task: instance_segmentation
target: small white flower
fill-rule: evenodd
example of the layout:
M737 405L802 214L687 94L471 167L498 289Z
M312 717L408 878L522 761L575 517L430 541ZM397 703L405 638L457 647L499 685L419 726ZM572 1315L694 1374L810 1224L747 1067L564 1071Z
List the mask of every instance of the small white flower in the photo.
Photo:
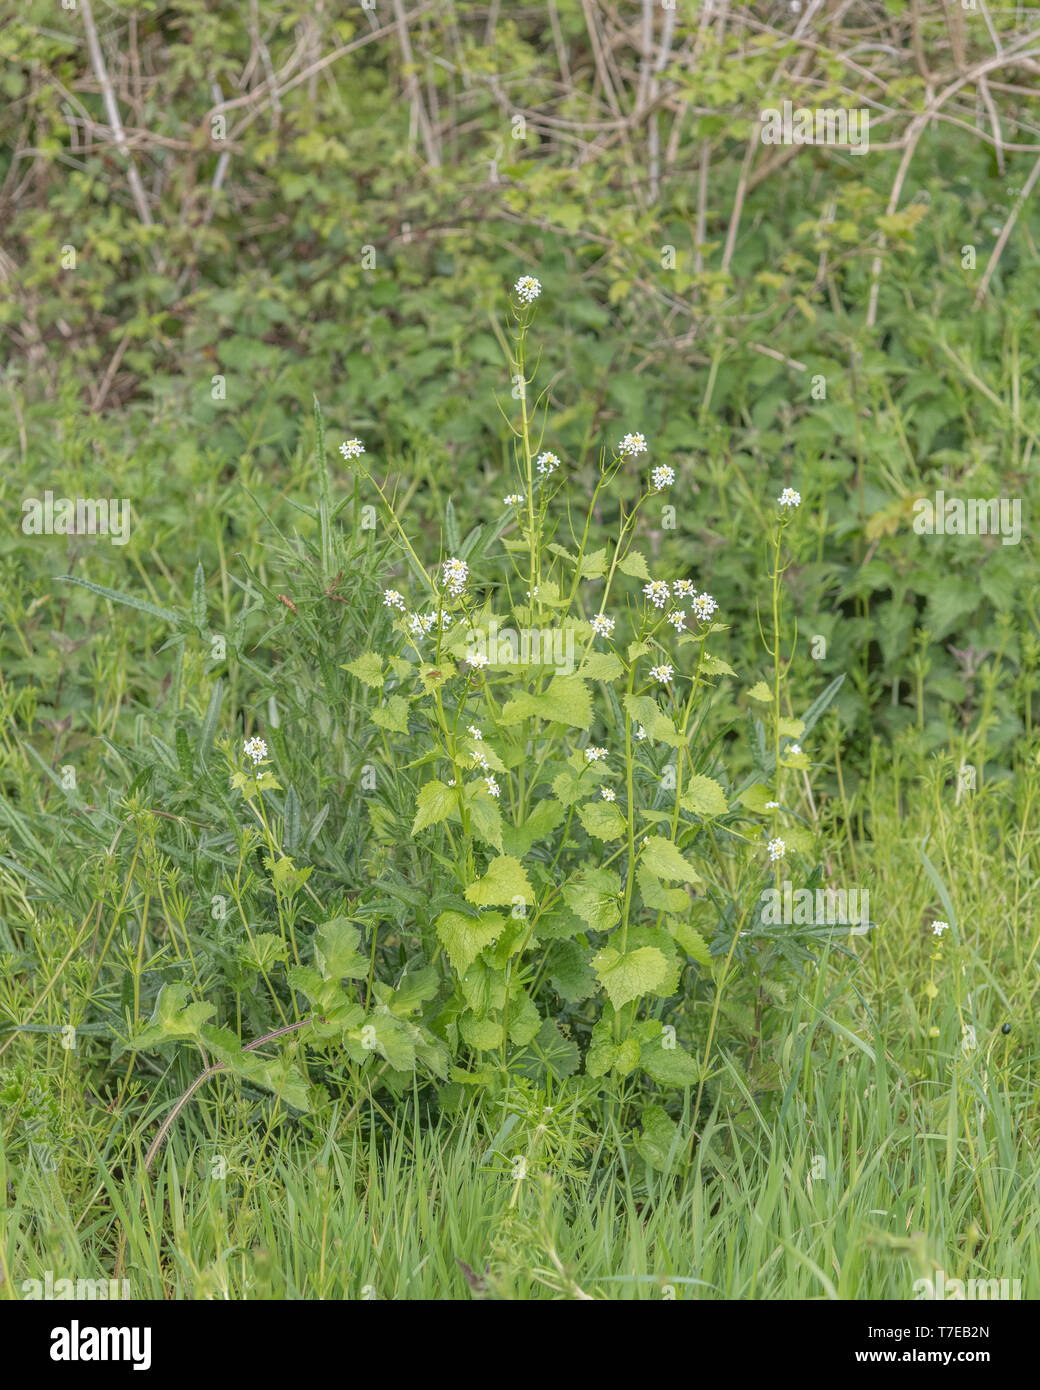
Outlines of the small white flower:
M470 654L466 658L470 666L476 669L482 669L488 665L488 659L483 653L477 652Z
M434 615L422 615L415 613L408 618L408 629L414 637L424 637L430 634L435 622Z
M639 741L646 739L647 735L646 729L641 724L636 731L636 737Z
M619 454L623 456L634 456L646 452L648 446L644 435L640 433L627 433L617 446Z
M537 471L544 476L547 476L556 470L559 465L559 458L553 453L549 451L543 451L536 460Z
M403 596L398 592L391 589L384 590L383 602L385 606L399 610L403 612L406 606Z
M510 494L504 497L503 501L506 506L515 505L519 506L523 504L525 499L523 494L516 493Z
M795 508L799 506L801 502L801 498L800 493L786 486L778 499L778 505L783 508Z
M666 683L671 680L673 673L673 667L669 664L662 664L651 667L649 674L652 679L662 683Z
M674 610L668 617L667 621L671 623L678 632L684 628L686 615L684 610Z
M339 447L339 451L346 461L355 458L365 453L365 449L360 439L355 437L342 443Z
M777 838L769 841L767 847L771 861L775 861L784 857L786 853L786 843L781 839Z
M528 304L532 303L541 293L541 285L538 279L526 274L518 279L514 287L514 293L521 303Z
M603 800L611 803L615 802L616 798L615 792L611 787L603 786L600 793Z
M268 747L263 738L253 737L244 742L243 750L246 756L251 759L255 766L267 757Z
M485 772L490 772L490 769L488 761L485 755L479 752L474 755L474 763L478 766Z
M703 591L692 600L691 608L695 616L702 621L707 621L718 609L718 604L711 595Z
M802 753L801 746L797 743L791 743L786 750L788 754L797 756Z
M593 617L591 624L594 633L598 636L603 636L608 637L612 635L615 625L615 620L601 613Z
M949 929L949 923L942 921L934 921L932 927L933 934L941 937L945 931Z
M443 563L442 568L443 582L452 596L457 597L463 592L468 578L468 564L464 561L453 557Z
M772 800L765 803L765 809L768 810L774 809L778 809L780 804L778 801Z
M493 775L488 775L484 780L488 793L493 797L499 797L500 793L499 785Z
M450 787L454 787L456 784L456 778L450 778L447 784Z
M472 724L467 729L467 731L475 741L482 741L482 731L476 726Z
M675 580L672 586L672 590L675 597L692 597L694 594L694 586L692 581L685 579Z
M644 585L643 592L656 608L663 608L670 597L669 585L666 581L656 580Z
M674 483L675 477L674 469L666 465L661 465L653 469L651 475L651 482L653 489L659 490Z
M585 760L589 763L605 760L608 755L608 751L605 747L589 746L584 751Z

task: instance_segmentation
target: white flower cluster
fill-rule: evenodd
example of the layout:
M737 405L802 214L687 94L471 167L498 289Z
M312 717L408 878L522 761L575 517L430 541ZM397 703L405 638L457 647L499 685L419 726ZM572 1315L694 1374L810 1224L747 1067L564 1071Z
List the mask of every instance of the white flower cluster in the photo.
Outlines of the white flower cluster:
M798 507L801 503L801 497L800 493L789 487L785 487L778 499L778 504L781 508L792 509Z
M608 755L608 751L605 747L589 746L584 750L585 762L592 763L605 760Z
M246 756L256 765L266 758L268 750L268 746L262 738L252 737L244 742L243 749Z
M530 304L540 295L542 287L538 279L528 274L519 278L514 286L514 294L521 303Z
M399 592L391 589L384 590L383 602L386 607L403 612L405 611L406 605L404 598Z
M632 457L646 452L648 447L645 436L640 433L627 433L617 446L618 453L624 457Z
M941 937L945 931L949 929L949 923L944 921L938 921L938 920L932 923L932 930L934 935Z
M612 635L615 625L615 620L601 613L592 617L591 624L594 633L598 636L603 636L608 637Z
M365 453L365 447L357 437L342 442L339 447L339 451L345 460L350 460L356 458Z
M612 803L616 801L616 793L611 787L603 786L600 793L601 797L604 801Z
M654 490L660 490L667 486L671 485L675 480L675 474L674 469L666 465L660 465L653 469L651 475L651 485Z
M443 563L442 570L443 582L447 587L450 594L454 597L460 596L463 592L468 579L468 564L464 561L453 557Z
M558 467L560 462L557 456L553 453L549 451L543 451L536 460L536 464L539 474L547 476L554 472Z
M525 499L523 494L517 493L511 494L504 497L503 501L506 506L515 505L519 506L523 504Z
M669 664L659 664L650 668L650 676L654 680L664 684L670 681L673 675L673 667Z
M767 845L770 860L774 862L784 857L786 853L786 844L782 839L776 838L769 841Z
M718 604L710 594L703 592L692 599L691 606L692 610L695 616L702 621L708 621L718 609Z
M667 581L655 580L644 585L643 592L655 607L663 609L670 596L670 590Z

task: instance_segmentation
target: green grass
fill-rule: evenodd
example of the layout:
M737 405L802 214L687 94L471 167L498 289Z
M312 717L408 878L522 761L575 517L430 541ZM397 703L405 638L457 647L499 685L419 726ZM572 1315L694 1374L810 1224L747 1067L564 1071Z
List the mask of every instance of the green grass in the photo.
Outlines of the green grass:
M1040 1296L1035 1089L1036 836L1019 816L1040 790L1035 768L1023 766L1014 785L984 789L955 807L941 767L917 779L864 787L845 812L870 824L870 840L834 837L830 850L869 885L876 930L852 945L858 961L833 958L799 980L766 1036L770 1066L754 1088L738 1043L717 1048L690 1158L680 1144L660 1172L642 1162L624 1102L591 1105L572 1081L550 1094L518 1081L496 1101L452 1115L432 1115L420 1098L402 1100L394 1126L380 1105L365 1102L349 1120L343 1102L318 1118L291 1119L233 1078L212 1079L182 1114L151 1173L142 1172L142 1155L168 1105L138 1080L114 1110L89 1089L86 1042L66 1053L53 1034L6 1037L2 1065L21 1056L62 1117L49 1133L59 1166L51 1173L10 1153L18 1116L6 1107L5 1205L0 1232L5 1296L16 1297L22 1278L111 1276L126 1232L124 1273L136 1298L278 1298L909 1298L914 1281L941 1267L948 1278L1018 1278L1025 1298ZM930 860L950 896L956 927L933 960L930 918L949 915L920 855L926 835ZM977 1048L962 1048L966 1022L975 1028Z

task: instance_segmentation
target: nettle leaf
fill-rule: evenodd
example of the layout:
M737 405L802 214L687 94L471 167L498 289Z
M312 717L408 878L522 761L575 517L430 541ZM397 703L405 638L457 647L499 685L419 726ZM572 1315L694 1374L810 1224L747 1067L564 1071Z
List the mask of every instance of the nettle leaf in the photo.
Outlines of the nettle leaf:
M450 910L440 914L436 921L436 930L438 939L444 947L452 966L460 976L464 975L481 951L499 936L505 920L501 914L492 912L474 918L457 911Z
M669 972L668 960L658 948L646 946L623 954L609 946L594 958L592 964L615 1010L637 998L654 990L663 983Z
M182 984L164 984L159 991L150 1020L132 1041L131 1046L136 1050L149 1050L168 1042L198 1038L203 1025L215 1012L215 1006L202 1002L188 1003L188 988Z
M465 890L465 898L476 906L511 905L519 898L528 906L534 904L534 891L519 860L509 855L499 855L492 860L485 875L476 883L468 885Z
M701 877L672 841L657 835L645 839L641 863L652 872L660 876L694 884L701 882Z
M644 556L636 550L630 550L617 566L620 572L631 577L649 581L651 577Z
M369 960L357 950L361 939L360 930L345 917L336 917L319 926L315 932L314 943L315 959L319 969L325 979L360 978L367 976L369 969Z
M408 734L407 716L408 712L408 701L401 695L391 695L385 706L373 710L369 713L373 723L380 727L393 731Z
M781 736L787 736L796 739L801 737L805 731L805 726L804 721L796 718L781 717L777 722L778 731Z
M342 667L363 683L373 687L381 687L383 683L383 668L381 656L374 652L366 652L358 657L353 661Z
M773 694L764 681L758 681L751 687L746 692L749 697L757 701L765 703L771 702L773 698Z
M446 820L451 813L457 810L458 798L456 790L449 787L438 779L434 778L421 788L417 800L417 810L412 826L411 833L414 837L419 831Z
M528 852L532 844L548 836L564 820L564 807L558 799L546 798L534 804L526 820L518 827L508 827L506 831L509 852L519 857Z
M620 876L614 870L599 868L585 869L576 879L564 884L563 893L564 902L589 928L599 931L609 931L620 919L620 909L618 900L621 890Z
M724 790L718 781L707 776L695 775L690 778L680 804L684 810L704 816L722 815L729 808Z
M596 838L606 842L623 837L626 833L627 825L625 819L615 804L601 800L581 804L578 808L578 815L587 832Z

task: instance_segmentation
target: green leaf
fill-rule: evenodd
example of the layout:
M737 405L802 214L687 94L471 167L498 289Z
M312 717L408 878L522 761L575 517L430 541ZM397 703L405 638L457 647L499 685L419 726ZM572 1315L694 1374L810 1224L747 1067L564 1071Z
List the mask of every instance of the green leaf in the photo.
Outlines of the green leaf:
M706 776L694 775L689 780L684 794L681 799L680 804L684 810L704 816L721 815L727 811L728 805L723 787L715 780Z
M620 572L628 576L649 581L650 575L645 558L641 553L635 550L630 550L617 566Z
M652 872L660 876L694 884L701 882L701 877L671 840L655 835L646 839L641 858L641 863Z
M635 1147L650 1167L666 1173L682 1150L678 1127L661 1106L649 1106L641 1113L642 1134L635 1138Z
M371 711L371 721L378 726L396 732L408 734L407 716L408 712L408 702L403 696L391 695L386 705Z
M182 984L164 984L159 991L150 1020L132 1041L131 1046L137 1050L149 1050L167 1042L199 1038L201 1026L215 1013L215 1006L202 1002L188 1003L188 988Z
M338 980L344 978L363 978L368 974L369 962L357 949L361 939L360 930L344 917L340 916L327 921L316 929L314 940L315 961L325 980Z
M499 722L505 727L533 717L585 729L591 726L593 715L591 695L585 681L578 676L553 676L546 691L539 695L524 693L507 702L500 713Z
M564 817L564 809L560 801L553 798L545 798L535 804L521 827L507 828L508 851L518 857L528 852L532 844L546 837L560 824ZM561 774L564 778L569 774Z
M620 920L620 909L618 901L621 890L620 878L616 871L602 868L591 868L583 871L578 878L566 884L563 889L563 897L567 906L593 930L608 931Z
M688 909L690 902L687 892L681 888L667 888L661 882L644 864L640 864L637 873L637 879L644 905L652 911L663 911L670 914L680 913Z
M627 826L625 819L615 804L600 800L583 803L578 808L578 815L587 832L596 838L606 842L625 836Z
M450 814L458 809L458 796L456 790L435 778L422 786L417 801L417 811L410 831L413 837L421 830L446 820Z
M646 946L623 954L609 946L593 959L592 964L615 1010L658 987L667 977L669 969L667 958L658 948Z
M609 681L613 681L624 672L624 667L621 661L614 653L594 650L590 650L578 673L583 679Z
M383 683L383 672L382 659L376 652L366 652L342 668L370 687L381 687Z
M465 887L465 898L476 906L513 905L515 899L521 899L530 907L534 902L534 891L519 860L509 855L499 855L492 860L485 875L476 883Z
M674 1040L674 1029L650 1041L644 1040L641 1044L640 1064L650 1077L662 1085L677 1087L690 1087L699 1083L701 1074L698 1062Z
M548 959L547 972L551 987L567 1002L574 1003L591 996L599 986L591 967L592 950L575 941L565 940L553 943Z
M501 813L498 802L486 793L481 785L468 799L471 828L474 836L488 844L499 852L503 851L503 827Z
M773 698L773 694L764 681L758 681L746 692L749 697L757 701L765 703L771 702Z
M711 969L712 960L708 946L701 934L687 921L680 918L672 918L665 925L684 952L705 969Z
M452 966L460 976L464 975L481 951L495 940L503 928L505 920L500 913L488 913L474 918L457 911L449 910L440 914L436 921L437 938L444 947Z
M179 624L180 618L177 613L137 598L123 594L117 591L81 578L69 575L56 576L58 582L68 582L83 588L116 603L141 611L175 625Z
M607 550L603 548L582 557L579 572L580 578L597 578L607 573Z

